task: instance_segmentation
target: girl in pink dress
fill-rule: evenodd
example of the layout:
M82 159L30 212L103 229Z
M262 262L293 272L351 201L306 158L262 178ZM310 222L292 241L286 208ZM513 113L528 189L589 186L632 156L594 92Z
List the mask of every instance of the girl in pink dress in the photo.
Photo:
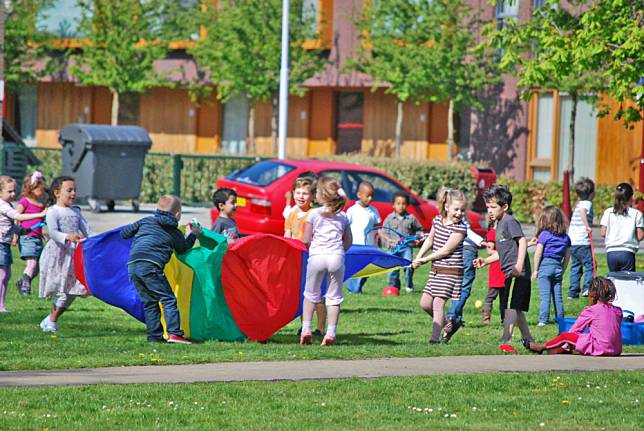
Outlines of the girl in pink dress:
M42 227L44 218L41 217L22 222L21 226L26 229L30 229L29 233L20 237L18 242L21 259L25 260L25 268L21 278L16 281L16 285L21 295L31 295L31 283L38 273L38 261L43 249L43 232ZM46 188L45 179L41 173L37 171L31 175L24 178L21 196L16 207L17 212L25 214L32 214L41 213L46 205L42 201L46 193Z
M622 337L621 332L622 310L618 307L614 306L610 303L615 299L616 289L612 281L602 277L596 277L591 283L589 289L589 300L590 306L586 306L568 332L563 332L557 337L543 344L525 341L524 346L533 352L540 353L545 351L549 354L577 353L590 356L619 356L622 351ZM589 332L583 332L587 327Z

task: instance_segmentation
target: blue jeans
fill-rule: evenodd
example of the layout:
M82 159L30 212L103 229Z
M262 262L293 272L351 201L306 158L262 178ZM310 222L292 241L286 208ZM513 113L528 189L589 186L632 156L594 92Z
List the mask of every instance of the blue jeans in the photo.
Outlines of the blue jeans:
M554 296L555 312L556 317L564 318L564 311L562 291L562 286L563 270L561 261L551 258L544 258L541 262L538 271L538 284L541 300L539 312L539 321L545 323L549 321L549 316L551 296Z
M612 251L607 253L607 261L610 272L629 271L635 271L635 255L633 252L623 251Z
M159 305L160 301L162 305L168 334L183 336L183 332L180 328L180 317L177 305L177 299L172 290L162 269L153 263L144 261L138 261L128 265L128 272L129 278L135 288L144 307L144 313L148 336L148 341L159 341L163 339L163 329L161 323L161 311Z
M472 287L476 274L476 270L473 265L473 261L478 257L478 251L473 249L464 247L463 249L464 271L463 275L461 295L459 300L453 300L447 314L447 320L462 321L463 308L470 295Z
M400 289L401 285L399 277L400 270L396 270L392 271L388 274L388 285L398 287L396 288ZM414 270L410 267L404 268L404 271L405 286L413 289L413 278ZM393 255L395 255L412 261L412 248L406 247Z
M574 298L579 297L580 291L587 292L594 275L594 270L591 249L590 245L577 245L570 248L571 255L570 286L567 295ZM583 272L583 290L580 290L580 283Z
M345 286L349 292L356 294L362 292L362 287L366 284L367 278L350 278L345 282Z

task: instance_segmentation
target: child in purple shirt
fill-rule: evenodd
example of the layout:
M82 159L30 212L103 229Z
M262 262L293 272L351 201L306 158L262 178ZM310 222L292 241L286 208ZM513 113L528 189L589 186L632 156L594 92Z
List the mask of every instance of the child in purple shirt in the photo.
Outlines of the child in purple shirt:
M575 322L568 332L563 332L557 337L543 344L531 342L524 342L525 347L538 354L546 351L550 354L575 353L590 356L619 356L622 351L621 323L623 314L620 308L612 305L611 302L615 299L616 289L611 281L602 277L596 277L589 286L589 300L590 306L584 308ZM588 333L584 331L588 328Z
M571 241L566 233L568 228L565 216L560 208L553 206L547 206L543 211L537 223L537 246L534 257L534 270L532 274L532 280L537 279L541 300L538 326L545 326L549 320L551 295L554 299L556 317L563 318L564 312L562 286L563 275L569 262Z

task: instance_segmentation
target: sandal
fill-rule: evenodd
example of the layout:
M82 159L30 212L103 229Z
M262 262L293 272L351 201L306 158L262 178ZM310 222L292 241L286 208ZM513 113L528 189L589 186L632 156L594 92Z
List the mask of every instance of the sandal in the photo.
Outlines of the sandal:
M535 349L531 348L531 343L533 343L533 341L526 339L519 339L520 343L529 351L536 354L542 354L543 352L544 351L533 350Z
M441 341L447 344L455 333L460 329L462 325L462 321L448 321L448 322L445 326L444 330L444 334Z

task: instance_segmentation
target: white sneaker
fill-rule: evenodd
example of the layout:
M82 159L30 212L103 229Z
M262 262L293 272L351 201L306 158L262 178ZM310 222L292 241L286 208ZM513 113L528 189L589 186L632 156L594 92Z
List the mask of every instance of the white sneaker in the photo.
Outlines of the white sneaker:
M414 289L409 287L406 287L405 290L407 293L411 293L414 292Z
M589 295L588 291L584 291L581 296L586 297L590 296Z
M49 316L47 316L41 321L40 326L44 333L45 332L49 332L56 333L57 331L57 325L53 322L50 320Z
M545 327L547 324L544 322L538 322L537 326L540 327Z

